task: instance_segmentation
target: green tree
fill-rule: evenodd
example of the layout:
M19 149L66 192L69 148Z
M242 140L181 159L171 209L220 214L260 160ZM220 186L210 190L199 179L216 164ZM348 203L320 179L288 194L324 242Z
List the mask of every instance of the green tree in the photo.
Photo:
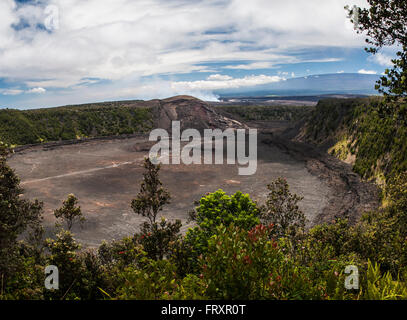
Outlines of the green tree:
M268 224L270 223L274 224L274 229L273 234L278 237L290 235L294 236L305 227L306 218L303 212L299 209L298 202L304 198L290 192L288 182L283 178L278 178L270 184L267 187L269 191L265 205L261 209L261 220Z
M226 194L223 190L219 190L213 193L210 193L200 199L198 205L190 215L191 220L195 221L202 230L211 234L213 233L217 226L222 225L227 226L232 223L241 228L248 230L260 222L259 219L259 211L256 202L252 201L249 195L238 191L234 194L230 196Z
M0 142L0 278L3 278L3 282L7 281L7 277L18 271L21 262L18 250L19 246L17 240L20 235L28 235L31 230L35 232L41 228L42 203L36 200L32 202L21 197L23 190L20 186L20 181L13 170L7 164L7 155L10 153L8 147Z
M162 260L165 256L169 254L171 242L176 241L179 237L179 232L182 225L180 219L174 222L168 221L163 217L160 222L156 221L157 216L166 204L170 203L170 195L168 191L162 187L162 183L159 178L160 165L154 165L147 157L144 162L144 167L146 171L143 175L143 181L139 192L136 198L131 201L131 206L135 213L139 214L148 219L148 221L142 224L140 233L135 235L135 239L142 244L149 257L156 260Z
M385 76L381 77L377 84L376 88L386 96L407 96L407 2L404 0L367 0L369 7L362 9L355 6L351 9L347 6L346 8L353 23L355 23L355 27L358 33L366 32L367 36L366 43L372 46L364 50L375 55L383 46L389 46L398 45L399 50L396 58L392 60L393 66L392 70L386 69Z
M166 204L170 203L170 195L168 191L162 187L162 183L159 178L160 165L155 165L147 158L145 158L144 165L146 171L143 175L143 181L139 192L136 198L131 201L131 206L135 213L147 218L152 226L156 221L157 215L159 211L161 211Z
M200 199L197 207L190 214L190 218L197 223L196 227L189 229L185 237L185 245L178 246L177 255L183 261L176 261L180 265L184 265L183 269L196 271L197 265L197 257L207 251L209 239L215 234L217 229L220 225L227 226L233 223L235 226L245 230L249 230L260 223L259 212L256 202L252 201L249 195L239 191L229 197L223 190L219 190L213 193L210 193Z
M390 210L394 212L395 215L397 215L397 221L400 228L405 233L407 233L407 172L403 172L398 174L391 178L386 186L385 191L390 200Z
M63 201L63 206L60 208L54 211L54 214L57 219L63 219L66 223L69 231L72 227L75 222L83 223L86 220L83 215L80 206L78 206L78 199L73 194L69 194L67 198L67 200Z
M162 260L165 256L169 254L172 243L176 241L180 238L180 229L182 225L181 221L177 220L174 222L169 221L162 216L160 223L157 222L152 224L146 222L142 224L140 233L135 236L139 243L143 245L144 249L147 253L149 258L156 260Z
M46 245L50 252L48 259L48 264L57 266L59 273L59 290L46 292L46 298L53 299L73 299L77 297L76 293L80 288L80 284L83 273L82 265L77 252L81 247L76 241L70 231L64 230L60 230L56 235L56 239L46 239Z

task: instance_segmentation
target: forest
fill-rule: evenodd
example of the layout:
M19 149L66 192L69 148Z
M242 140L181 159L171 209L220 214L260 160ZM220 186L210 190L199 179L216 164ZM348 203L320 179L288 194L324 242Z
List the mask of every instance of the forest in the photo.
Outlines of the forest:
M134 107L128 103L122 102L119 106L115 103L73 106L27 110L4 109L0 110L0 140L12 146L20 146L30 144L35 144L53 141L70 140L106 136L140 133L144 133L150 130L153 122L150 108L138 107Z

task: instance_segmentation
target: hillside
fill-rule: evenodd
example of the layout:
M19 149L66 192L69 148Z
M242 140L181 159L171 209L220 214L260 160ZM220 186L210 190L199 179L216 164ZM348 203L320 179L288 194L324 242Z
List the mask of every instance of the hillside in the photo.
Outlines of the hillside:
M0 140L13 145L22 145L53 141L77 139L87 137L105 136L123 134L130 134L138 132L143 132L152 128L152 115L149 107L143 106L136 102L124 102L120 103L112 102L113 103L91 104L84 105L20 111L11 109L0 110Z
M352 99L330 99L320 101L314 110L296 133L295 140L311 143L326 151L340 159L353 165L354 171L366 179L375 179L380 185L395 174L407 170L407 125L406 120L407 102L400 102L391 104L385 103L379 98ZM391 110L398 110L398 112L388 112Z
M315 108L312 106L300 106L290 105L286 106L278 105L225 105L220 104L216 106L217 111L223 114L228 115L232 115L233 117L243 121L297 121L302 119L310 113Z
M221 115L205 102L189 96L178 96L162 100L157 99L148 101L137 100L131 101L109 102L28 110L22 110L6 109L0 110L0 140L11 145L22 145L56 141L140 133L146 133L155 128L171 129L171 121L180 120L182 128L195 128L199 130L211 128L242 127L241 123Z

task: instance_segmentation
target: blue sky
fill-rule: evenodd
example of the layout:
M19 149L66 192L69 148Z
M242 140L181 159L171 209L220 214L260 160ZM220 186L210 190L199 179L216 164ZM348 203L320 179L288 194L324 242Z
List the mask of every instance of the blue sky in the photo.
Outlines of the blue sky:
M380 74L389 66L393 51L385 50L373 57L364 52L364 36L356 33L346 16L344 5L366 6L366 0L272 0L209 0L203 1L163 0L0 0L0 107L31 108L110 100L163 98L178 94L188 94L213 101L217 97L213 92L220 89L253 87L292 78L316 74L339 73L357 73Z

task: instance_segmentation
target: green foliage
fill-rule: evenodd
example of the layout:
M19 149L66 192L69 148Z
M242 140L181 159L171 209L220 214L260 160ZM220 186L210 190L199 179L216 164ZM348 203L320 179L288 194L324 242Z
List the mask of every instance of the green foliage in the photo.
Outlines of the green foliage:
M405 282L401 282L399 278L395 281L393 279L390 273L381 274L379 265L376 263L372 264L369 260L368 264L367 277L367 287L364 293L364 299L369 300L396 300L400 299L407 300L407 285Z
M389 201L389 210L391 211L392 215L396 217L396 223L403 233L407 233L407 172L403 172L398 174L391 179L385 189L386 194L390 200Z
M365 33L367 36L366 42L373 47L364 49L368 52L375 54L384 46L398 46L397 58L392 60L393 66L392 70L386 70L384 75L378 82L376 88L381 93L387 96L391 95L400 96L407 96L407 26L407 6L404 0L368 0L368 8L357 8L351 9L344 7L348 10L349 16L353 18L352 23L355 19L355 14L357 14L357 19L355 27L358 33Z
M304 198L290 192L288 182L283 178L278 178L266 187L269 191L267 197L266 204L261 209L261 218L266 224L270 223L274 225L273 233L276 237L289 236L293 237L304 229L306 220L304 213L299 209L298 202Z
M35 227L38 225L42 211L42 204L37 201L31 202L21 199L20 196L23 192L23 190L20 186L20 180L15 174L14 170L9 167L6 162L7 150L5 146L1 144L0 147L0 249L4 249L14 244L18 236L29 227Z
M20 236L36 233L41 229L42 204L36 200L32 202L24 199L20 197L23 191L20 185L20 181L13 170L8 166L6 161L9 150L6 145L0 142L0 278L4 287L13 288L17 274L21 274L24 270L28 270L28 265L33 266L37 263L35 259L29 262L19 255L20 245L17 240ZM2 295L4 294L2 289Z
M315 107L305 106L267 106L237 105L239 106L231 105L219 105L215 106L216 110L222 113L230 114L243 120L250 121L263 121L267 120L282 121L280 120L289 121L296 121L302 119L312 111Z
M45 109L27 110L21 111L19 110L7 109L0 110L0 140L13 145L21 145L63 140L74 140L80 138L118 135L125 134L143 133L151 129L153 123L151 110L143 107L132 106L131 102L124 102L120 103L107 103L95 105L91 105L71 106Z
M74 222L77 222L82 223L86 220L83 215L80 206L78 206L78 201L74 194L69 194L67 198L67 200L63 201L63 206L60 208L54 211L54 214L57 219L61 219L65 220L66 223L69 231L72 227Z
M191 233L188 233L188 238L183 237L175 241L170 243L169 250L169 258L176 267L177 276L181 278L192 274L197 275L199 270L198 266L197 259L200 253L194 245L196 244L195 237L191 237ZM193 232L192 230L188 232Z
M193 250L191 253L194 258L192 259L196 264L196 257L205 252L206 252L209 238L214 235L218 226L222 225L227 226L232 223L237 226L246 230L249 230L260 223L259 215L260 213L256 203L251 200L249 194L244 194L239 191L230 196L221 190L219 190L213 193L210 193L200 199L199 204L194 211L190 213L190 218L197 223L197 227L188 230L186 237L186 241Z
M199 204L191 215L191 217L198 225L202 230L210 234L213 233L217 226L222 224L227 226L233 222L235 225L245 229L249 229L260 222L259 219L259 210L256 203L251 200L250 196L239 191L229 197L223 190L219 190L213 193L210 193L200 199Z
M131 201L131 206L135 213L147 218L152 226L156 222L156 218L159 211L163 209L164 205L169 203L171 198L169 192L162 187L162 183L159 179L159 175L160 165L155 165L151 162L149 158L145 158L144 165L146 171L143 175L143 179L140 190L136 198Z
M328 261L332 259L352 260L361 262L370 260L379 263L384 270L390 272L395 276L404 270L407 262L406 224L400 218L404 212L396 213L392 207L365 213L356 225L350 225L346 219L337 219L334 223L316 226L309 231L304 242L300 245L305 246L306 250L296 258L302 259L302 263L316 263L312 257L313 255L322 261Z
M353 170L368 180L376 178L381 183L379 178L383 175L386 180L402 172L407 171L407 105L404 101L394 102L387 102L379 98L369 98L367 99L334 99L321 100L306 123L304 140L328 148L340 141L347 141L347 144L342 146L339 153L335 155L344 159L348 155L354 156Z
M141 232L135 235L135 237L142 246L147 253L148 257L155 260L160 260L169 255L171 250L171 244L176 241L180 238L180 229L182 225L180 220L177 220L174 222L169 221L164 218L163 217L159 223L155 222L152 224L146 222L142 225Z
M80 299L85 300L93 300L103 298L99 288L108 286L108 282L106 278L105 273L106 267L102 263L97 253L90 249L84 251L79 254L79 258L81 262L82 266L81 275L81 285L80 290L78 294Z
M317 243L321 243L325 246L329 246L331 248L332 252L331 258L334 258L335 256L339 256L349 251L349 248L345 246L351 238L350 231L351 227L349 224L347 219L337 218L334 223L328 224L324 224L316 226L309 231L308 235L308 239Z
M203 280L199 277L193 274L188 274L180 281L179 281L178 285L172 294L170 298L176 300L207 300L208 298L205 292L206 290L206 286Z
M109 268L116 268L122 270L126 267L133 265L139 265L141 257L145 256L142 246L136 243L135 239L132 237L127 237L120 240L116 241L109 242L103 241L98 250L98 256L100 260L103 265Z
M142 224L140 234L135 235L135 240L142 244L149 257L156 260L162 260L170 251L170 244L179 238L179 232L182 225L180 219L173 222L167 221L163 216L158 224L156 220L158 212L162 210L165 204L169 203L171 198L169 192L162 187L162 183L159 178L160 165L154 165L149 158L145 158L144 165L146 171L143 175L143 179L140 190L136 198L131 201L131 206L135 213L147 218L149 221Z
M128 267L122 272L118 274L120 285L117 287L116 294L117 299L155 300L158 299L167 299L177 287L175 276L175 267L167 260L152 260L145 258L144 264L143 268Z
M209 240L207 254L199 260L202 267L202 277L207 285L206 293L210 299L307 299L318 298L318 291L313 288L306 274L301 272L301 267L294 265L291 260L286 259L283 253L279 250L277 242L270 240L270 232L272 227L266 227L262 225L258 225L249 231L237 227L232 224L228 227L219 226L215 235Z
M54 290L47 293L47 297L51 299L74 299L76 296L76 291L80 289L81 267L81 262L77 252L80 248L80 246L73 237L71 232L64 230L60 230L56 235L56 239L46 239L47 247L50 251L50 255L47 260L48 264L57 266L59 273L59 281L60 283L59 290Z

